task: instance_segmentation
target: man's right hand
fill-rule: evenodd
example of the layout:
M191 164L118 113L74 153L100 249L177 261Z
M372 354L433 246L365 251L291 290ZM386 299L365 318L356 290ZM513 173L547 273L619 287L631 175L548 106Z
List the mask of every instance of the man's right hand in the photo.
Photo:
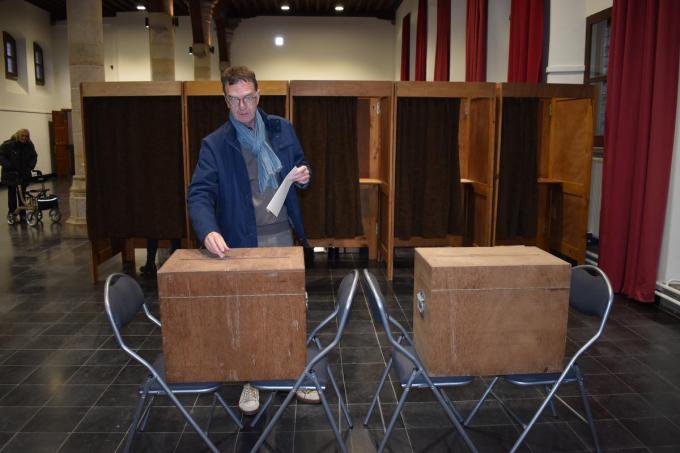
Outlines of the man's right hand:
M204 240L204 244L207 250L221 258L223 258L229 250L229 248L221 234L215 231L208 233Z

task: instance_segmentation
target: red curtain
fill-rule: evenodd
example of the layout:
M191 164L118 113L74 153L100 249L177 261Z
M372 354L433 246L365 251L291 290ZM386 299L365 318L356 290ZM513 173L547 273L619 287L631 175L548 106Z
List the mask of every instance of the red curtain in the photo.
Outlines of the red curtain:
M416 41L415 75L415 81L422 81L426 80L427 41L427 0L419 0L417 20Z
M438 0L437 5L437 25L436 48L434 74L434 81L449 81L449 71L451 16L451 0Z
M402 21L402 32L401 55L401 75L400 79L403 81L409 81L410 51L410 14L407 14Z
M519 82L536 83L541 82L543 44L544 34L544 0L512 0L511 6L510 29L508 74L508 82Z
M488 0L467 0L466 21L466 81L486 81L487 39L487 22Z
M654 292L664 224L675 124L680 47L680 4L677 0L614 0L609 60L605 132L605 154L603 174L599 264L608 275L615 290L639 301L650 302L654 300Z

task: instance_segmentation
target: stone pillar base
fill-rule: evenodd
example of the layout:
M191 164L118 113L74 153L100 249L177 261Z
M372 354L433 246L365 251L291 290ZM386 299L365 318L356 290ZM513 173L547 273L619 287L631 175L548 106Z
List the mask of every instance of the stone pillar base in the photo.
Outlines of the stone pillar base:
M65 232L68 236L75 237L80 237L87 238L86 200L85 178L79 175L75 175L70 189L69 200L70 216L65 223Z

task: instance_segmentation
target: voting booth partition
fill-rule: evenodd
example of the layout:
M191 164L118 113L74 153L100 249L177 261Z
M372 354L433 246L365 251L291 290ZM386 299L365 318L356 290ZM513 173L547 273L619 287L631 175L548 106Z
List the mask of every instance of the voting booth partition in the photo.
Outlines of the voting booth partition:
M394 247L490 245L493 201L493 180L495 136L495 85L489 83L423 82L396 82L395 87L396 109L395 142L396 154L395 172ZM388 278L392 277L392 264L388 262Z
M124 263L130 263L134 268L134 248L146 248L146 238L161 238L160 247L168 247L170 239L183 238L183 247L194 247L198 245L186 208L186 191L200 151L201 139L216 129L227 120L228 112L220 81L194 81L190 82L95 82L82 84L82 98L88 202L87 206L88 234L91 243L92 277L96 282L100 264L120 252ZM288 83L284 81L259 81L260 106L268 113L286 116L288 109Z
M493 240L493 245L509 245L514 244L535 245L581 264L585 261L586 236L590 183L593 130L593 87L586 85L556 84L514 84L504 83L497 86L499 139L497 145Z
M392 163L392 103L393 83L377 81L290 81L291 119L313 173L313 182L307 190L298 192L301 205L306 235L312 246L336 247L368 247L369 259L382 259L391 262L390 234L391 210L393 206Z
M145 246L145 238L170 239L186 237L182 133L182 87L180 82L95 82L81 84L85 157L87 176L87 225L92 255L92 277L96 282L98 265L119 252L123 252L123 261L134 261L134 246Z
M186 150L184 175L186 183L185 190L190 182L199 156L202 139L218 128L227 121L229 113L225 100L221 81L188 81L183 83L184 102L183 107L183 135L185 139L184 148ZM258 81L258 87L260 94L259 107L269 114L273 114L287 118L288 106L288 81ZM187 212L187 221L186 230L192 246L199 246Z

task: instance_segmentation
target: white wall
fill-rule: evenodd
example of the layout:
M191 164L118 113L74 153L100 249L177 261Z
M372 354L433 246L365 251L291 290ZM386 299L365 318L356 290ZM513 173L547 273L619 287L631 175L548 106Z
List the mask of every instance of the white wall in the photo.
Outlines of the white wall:
M613 0L586 0L586 16L589 16L593 14L601 11L605 9L613 6ZM570 0L558 0L569 4Z
M52 173L52 165L50 155L48 123L53 109L60 109L68 106L60 105L55 95L59 90L59 80L56 75L63 71L62 55L56 52L52 40L52 30L49 13L21 0L2 0L0 4L0 30L10 33L16 40L17 48L19 77L17 81L6 79L4 75L4 57L0 69L0 142L8 139L17 129L24 128L29 129L38 154L37 169L47 173ZM44 56L45 86L40 86L35 83L33 48L34 42L41 46Z
M680 88L678 93L678 106L676 109L676 118L675 135L668 196L665 222L659 262L659 268L657 274L657 280L663 282L673 279L680 279Z
M510 0L493 0L488 2L487 56L487 81L492 82L507 82L509 44L510 22Z
M466 33L466 0L452 0L451 9L451 36L450 81L465 81Z
M586 17L586 6L587 0L551 0L550 5L550 38L549 53L547 65L547 81L551 83L583 83L585 49Z
M326 80L392 80L394 72L394 27L389 21L369 18L307 17L258 17L241 21L235 30L231 50L231 64L247 65L256 72L258 79L269 80L321 79ZM273 44L276 34L284 37L285 45L279 48Z

